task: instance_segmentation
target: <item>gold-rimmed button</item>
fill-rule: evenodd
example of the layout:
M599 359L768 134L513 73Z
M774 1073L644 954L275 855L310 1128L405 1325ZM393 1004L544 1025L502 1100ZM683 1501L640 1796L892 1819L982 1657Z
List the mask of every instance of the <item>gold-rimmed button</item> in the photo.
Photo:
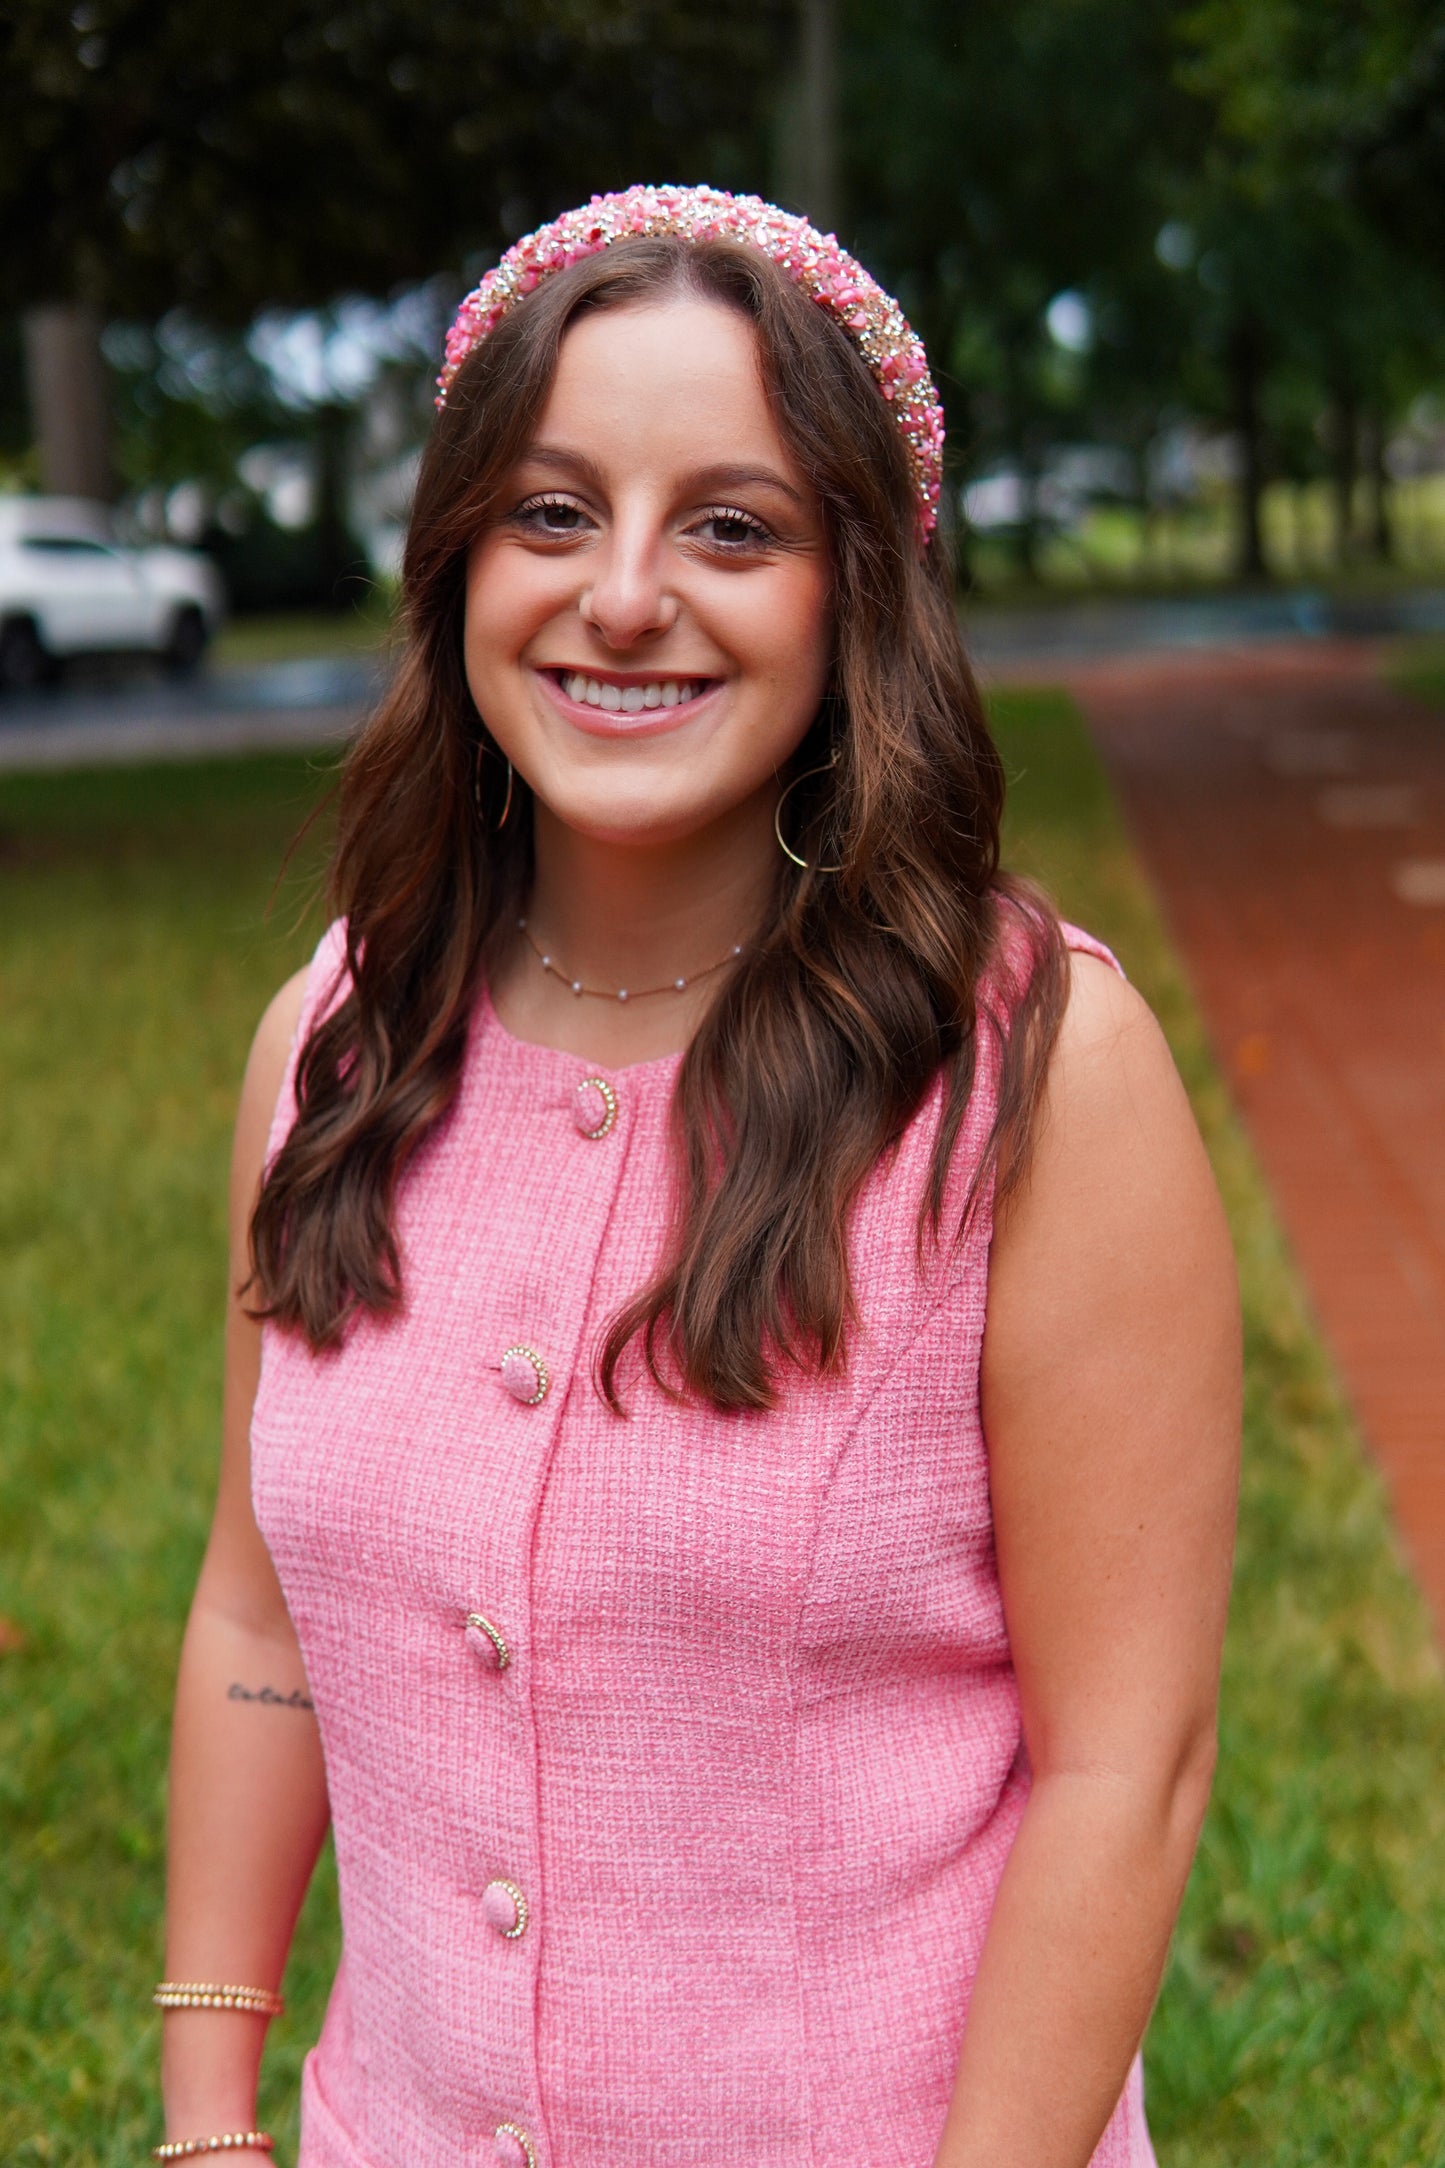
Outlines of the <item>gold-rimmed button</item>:
M510 1649L501 1631L486 1617L478 1612L471 1612L466 1616L466 1639L469 1647L494 1669L503 1671L511 1661Z
M489 1882L482 1892L482 1908L484 1916L497 1933L507 1939L519 1939L526 1931L530 1911L525 1896L517 1883L508 1878L498 1877Z
M503 1385L510 1395L522 1405L536 1406L546 1398L549 1388L550 1378L547 1366L540 1354L527 1344L517 1343L504 1350L499 1366Z
M593 1075L581 1080L576 1087L573 1102L573 1119L578 1130L588 1141L599 1141L610 1133L616 1124L619 1108L618 1096L615 1087L604 1077Z

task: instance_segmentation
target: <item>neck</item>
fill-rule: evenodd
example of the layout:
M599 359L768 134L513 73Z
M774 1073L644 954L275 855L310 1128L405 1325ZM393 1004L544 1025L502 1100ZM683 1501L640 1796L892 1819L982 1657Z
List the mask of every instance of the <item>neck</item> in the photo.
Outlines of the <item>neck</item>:
M517 1035L617 1066L684 1048L728 974L711 969L753 939L775 876L771 794L763 796L703 831L670 843L617 845L567 828L539 804L535 808L535 880L526 909L529 932L566 977L609 992L664 987L667 991L626 1003L571 994L568 986L545 971L520 935L494 977L493 998L503 1023ZM689 982L681 993L672 989L679 976Z

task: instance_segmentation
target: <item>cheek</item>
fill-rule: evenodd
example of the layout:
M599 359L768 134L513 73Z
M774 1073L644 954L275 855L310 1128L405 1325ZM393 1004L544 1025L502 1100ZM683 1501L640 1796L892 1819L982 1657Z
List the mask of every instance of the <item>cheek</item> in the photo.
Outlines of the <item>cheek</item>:
M556 606L544 573L551 568L525 553L485 544L472 556L467 576L463 643L469 671L485 671L515 661L525 643Z
M801 564L793 568L759 604L753 624L753 651L759 670L773 680L782 679L796 685L799 704L813 704L824 688L832 646L832 617L829 581L817 566Z

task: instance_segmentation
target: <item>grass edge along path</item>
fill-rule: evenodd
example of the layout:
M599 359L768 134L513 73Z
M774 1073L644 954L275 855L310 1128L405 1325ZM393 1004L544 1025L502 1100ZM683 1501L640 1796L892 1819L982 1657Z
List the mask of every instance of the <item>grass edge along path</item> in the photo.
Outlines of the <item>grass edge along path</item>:
M1401 1563L1381 1482L1365 1458L1171 942L1073 705L1064 694L1013 694L998 702L999 734L1014 783L1010 860L1045 880L1066 912L1109 940L1162 1022L1183 1075L1226 1201L1239 1263L1247 1345L1244 1478L1215 1795L1145 2057L1151 2120L1163 2168L1295 2163L1420 2164L1445 2160L1445 2084L1436 2047L1445 2014L1445 1821L1439 1777L1445 1742L1445 1689L1423 1602Z
M0 1610L25 1637L0 1659L0 2159L117 2168L143 2158L158 2129L151 1982L158 1976L165 1741L175 1653L214 1485L226 1142L246 1040L268 992L308 949L317 925L290 888L269 922L262 911L282 847L319 783L304 762L273 759L0 783L0 1067L11 1149L0 1161ZM1062 695L1007 693L995 705L1012 776L1011 860L1048 881L1068 913L1112 943L1168 1030L1219 1173L1240 1250L1249 1358L1245 1497L1217 1792L1146 2057L1150 2112L1163 2168L1292 2168L1325 2161L1410 2168L1445 2158L1445 2086L1434 2045L1445 2032L1444 1689L1420 1602L1397 1561L1379 1484L1364 1462L1175 960L1074 709ZM273 2030L262 2104L283 2165L294 2159L296 2071L318 2023L336 1930L329 1868L313 1892L286 1984L291 2008Z
M1430 705L1437 707L1445 706L1445 636L1434 635L1392 642L1386 665L1387 680L1399 691L1411 694Z

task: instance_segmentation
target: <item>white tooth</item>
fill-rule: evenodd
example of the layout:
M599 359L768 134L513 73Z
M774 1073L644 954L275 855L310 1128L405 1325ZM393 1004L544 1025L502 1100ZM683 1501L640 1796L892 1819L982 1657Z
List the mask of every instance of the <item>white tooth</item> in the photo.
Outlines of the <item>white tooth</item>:
M600 690L600 705L605 711L614 712L621 710L623 703L623 696L618 687L609 683L603 683Z
M587 680L580 673L570 673L566 680L566 689L569 695L574 701L581 702L585 697Z
M664 706L669 707L675 706L679 699L679 688L676 681L669 680L663 684L661 692L661 701Z
M587 703L596 706L601 705L601 687L599 681L589 678L586 682L585 699Z
M644 689L634 685L624 689L622 693L621 706L624 711L636 713L644 708Z
M643 703L646 708L654 709L662 703L662 689L657 683L647 685L644 690Z

